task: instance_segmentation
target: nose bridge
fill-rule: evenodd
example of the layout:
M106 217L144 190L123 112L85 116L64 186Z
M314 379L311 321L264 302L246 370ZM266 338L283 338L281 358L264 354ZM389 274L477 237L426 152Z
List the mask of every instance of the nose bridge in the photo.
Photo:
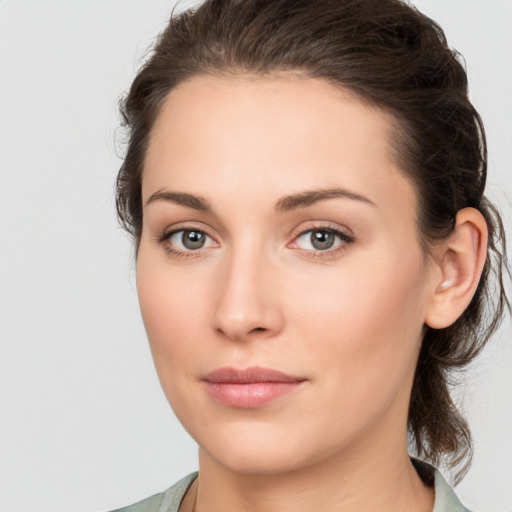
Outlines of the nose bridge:
M273 290L269 285L271 280L272 266L261 242L255 239L247 239L240 243L232 246L227 253L218 277L219 286L214 309L214 317L213 321L215 330L230 338L239 340L251 335L264 332L268 334L279 332L281 321L281 314Z

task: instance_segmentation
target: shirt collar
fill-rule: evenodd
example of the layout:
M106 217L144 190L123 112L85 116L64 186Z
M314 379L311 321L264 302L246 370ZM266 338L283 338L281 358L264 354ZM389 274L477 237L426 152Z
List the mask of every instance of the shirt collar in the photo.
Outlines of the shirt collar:
M434 507L432 512L470 512L467 508L463 506L453 490L438 470L429 464L419 459L411 458L412 462L419 474L426 483L431 485L433 483L435 490L435 500Z

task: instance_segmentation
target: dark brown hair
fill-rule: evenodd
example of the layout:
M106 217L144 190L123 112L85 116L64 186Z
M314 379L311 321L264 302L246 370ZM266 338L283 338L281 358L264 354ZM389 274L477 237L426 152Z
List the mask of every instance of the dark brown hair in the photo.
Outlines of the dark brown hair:
M487 167L487 154L484 130L480 117L468 99L466 72L456 53L448 48L444 32L435 22L400 0L208 0L197 8L171 17L169 25L159 38L150 57L140 70L120 108L129 136L126 155L117 179L117 209L122 224L134 237L138 247L142 226L141 179L150 131L164 99L173 88L189 78L200 75L233 76L239 74L261 75L293 71L305 77L319 78L352 91L365 100L391 113L396 124L392 145L402 170L414 183L419 199L418 224L421 238L427 253L432 243L449 235L453 229L457 212L466 207L477 208L486 219L489 230L488 258L475 296L463 315L449 328L438 330L427 328L419 357L410 401L409 430L416 453L437 465L443 458L462 475L471 458L471 438L469 428L451 398L449 388L454 371L463 369L476 357L498 325L509 304L504 289L504 275L507 270L503 226L498 212L484 196Z

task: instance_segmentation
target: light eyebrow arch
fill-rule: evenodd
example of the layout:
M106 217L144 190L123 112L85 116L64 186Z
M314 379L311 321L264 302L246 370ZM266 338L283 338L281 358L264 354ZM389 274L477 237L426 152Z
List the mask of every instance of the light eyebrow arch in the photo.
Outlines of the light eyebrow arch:
M189 193L160 190L151 195L146 202L145 206L157 201L165 201L170 202L190 208L202 211L211 212L212 210L208 202L204 198Z
M329 189L305 191L300 193L283 197L276 203L275 210L279 213L283 213L288 211L307 207L321 201L338 198L344 198L362 202L373 206L377 206L374 202L367 198L359 194L357 194L343 188L331 188Z

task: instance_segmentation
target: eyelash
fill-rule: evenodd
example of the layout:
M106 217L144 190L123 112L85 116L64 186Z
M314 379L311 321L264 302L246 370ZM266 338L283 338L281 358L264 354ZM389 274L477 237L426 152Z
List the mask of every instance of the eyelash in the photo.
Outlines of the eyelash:
M306 229L302 229L294 236L293 241L289 246L297 243L297 240L311 233L316 232L331 234L338 238L340 242L336 247L323 250L314 250L302 249L303 254L304 254L311 258L320 259L329 259L334 258L342 252L347 250L348 246L354 243L356 240L354 236L331 226L314 225Z
M355 237L333 227L317 225L302 229L293 236L293 241L286 246L288 247L292 246L301 238L315 231L334 235L340 240L339 245L332 249L318 250L299 249L309 257L317 259L325 259L334 257L343 251L347 249L347 246L355 242ZM181 232L193 231L204 235L216 243L214 239L203 229L199 229L194 226L187 226L185 225L163 233L156 238L157 243L164 246L165 251L170 255L182 259L196 258L201 256L202 249L184 251L173 248L170 244L166 243L175 235Z
M210 239L214 240L204 229L200 229L195 226L189 225L183 225L170 231L166 231L159 235L156 240L158 244L162 245L167 253L172 256L182 259L196 258L201 256L201 249L184 251L173 248L170 244L166 243L176 234L182 232L194 232L203 234Z

